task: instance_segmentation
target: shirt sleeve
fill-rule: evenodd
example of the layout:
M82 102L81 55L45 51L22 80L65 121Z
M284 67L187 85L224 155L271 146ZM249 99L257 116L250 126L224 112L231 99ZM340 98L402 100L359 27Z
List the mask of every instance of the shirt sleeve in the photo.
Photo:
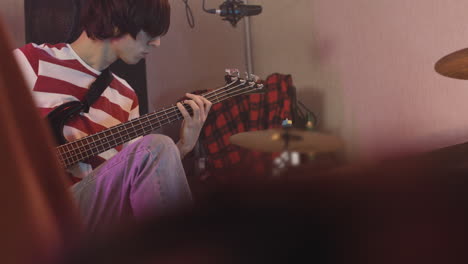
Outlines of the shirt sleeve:
M27 86L32 91L34 87L37 80L37 74L30 62L30 61L26 56L24 52L20 49L14 49L13 54L21 71Z

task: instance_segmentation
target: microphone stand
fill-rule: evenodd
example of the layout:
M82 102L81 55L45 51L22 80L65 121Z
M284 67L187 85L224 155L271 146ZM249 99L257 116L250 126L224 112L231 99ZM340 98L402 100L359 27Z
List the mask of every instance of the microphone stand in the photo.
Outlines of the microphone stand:
M244 29L245 36L246 62L246 66L247 72L249 76L254 73L253 65L252 61L252 57L251 38L251 29L250 18L251 17L248 16L244 17L244 21L245 31ZM245 3L248 4L248 0L244 0Z
M284 133L281 132L280 139L284 141L283 150L280 155L273 161L276 166L273 171L273 176L280 176L284 170L286 170L291 167L295 166L293 159L293 154L290 150L290 142L293 140L299 140L302 138L299 136L291 135L290 133L292 126L292 121L288 119L284 119L282 123L282 129Z

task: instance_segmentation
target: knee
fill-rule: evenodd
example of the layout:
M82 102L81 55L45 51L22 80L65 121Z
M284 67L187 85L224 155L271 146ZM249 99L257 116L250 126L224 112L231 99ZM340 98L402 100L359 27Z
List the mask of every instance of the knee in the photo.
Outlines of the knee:
M150 150L151 152L155 153L168 152L166 153L173 152L178 152L177 146L171 138L167 136L159 134L150 134L143 137L141 143L142 144Z

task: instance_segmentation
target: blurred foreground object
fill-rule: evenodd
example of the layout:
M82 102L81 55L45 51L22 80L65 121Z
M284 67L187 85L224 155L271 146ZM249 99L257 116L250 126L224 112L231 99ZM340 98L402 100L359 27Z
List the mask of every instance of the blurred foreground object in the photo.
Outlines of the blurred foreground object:
M56 257L62 249L71 245L79 232L80 224L71 197L68 192L64 173L54 155L52 139L47 126L40 118L30 93L25 84L19 69L13 56L7 32L0 21L0 55L2 59L0 66L0 117L2 124L0 131L1 151L0 167L2 171L2 184L0 184L0 199L3 203L1 207L0 228L0 263L45 263Z
M204 264L265 264L304 263L327 264L338 263L397 264L432 263L467 263L466 247L468 240L467 226L466 171L455 169L443 169L437 165L432 171L430 165L421 163L428 159L420 160L395 162L396 168L391 169L391 163L384 166L360 167L310 176L311 172L300 168L290 174L287 180L269 181L244 181L216 187L199 200L195 208L148 222L131 230L127 229L108 237L88 241L69 255L63 264L111 264L129 263L136 264L173 264L177 263Z

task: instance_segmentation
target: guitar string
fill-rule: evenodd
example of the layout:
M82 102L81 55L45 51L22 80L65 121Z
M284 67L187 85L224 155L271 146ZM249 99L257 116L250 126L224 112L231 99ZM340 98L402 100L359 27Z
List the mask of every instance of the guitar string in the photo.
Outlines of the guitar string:
M108 129L104 130L95 134L91 135L85 137L72 142L69 142L58 147L59 148L67 146L72 144L78 141L86 139L88 137L92 137L100 135L98 134L103 134ZM157 115L161 114L161 113L170 108L165 109L163 108L162 110L158 110L158 112L154 112L147 115L150 116L154 114ZM219 91L223 89L232 85L235 81L214 90L215 91ZM110 129L118 128L122 126L125 126L127 122L130 122L131 120L128 121L123 123L118 124ZM212 93L213 92L208 92L207 95ZM206 96L205 94L202 96Z
M108 129L106 129L104 130L92 135L86 136L83 138L79 139L75 141L66 143L58 147L56 148L58 148L72 144L75 142L79 141L88 137L96 136L105 132ZM235 81L232 82L222 87L215 89L214 92L216 92L232 85ZM158 110L158 112L154 112L147 115L159 114L161 113L165 110L168 110L163 108L162 110ZM128 122L130 122L130 120L123 123L121 123L113 127L114 128L125 125ZM213 92L209 92L205 94L202 95L205 96L212 93Z
M106 141L102 141L101 144L96 144L91 147L87 147L85 142L81 147L86 147L86 151L77 152L67 157L61 159L65 167L72 165L77 162L96 155L105 151L129 141L139 136L148 134L155 129L151 124L154 124L155 118L149 121L140 122L133 131L127 134L127 136L121 136L117 137L114 135L110 135L106 138L112 137L112 139L107 139ZM160 126L156 128L162 127L175 121L183 118L183 116L179 113L172 114L165 119L167 120L159 121L160 117L157 117L156 120ZM229 96L222 99L226 99L237 95ZM89 145L89 142L86 143ZM119 131L113 132L115 133Z
M134 132L139 133L140 130L146 130L146 126L148 126L148 123L153 124L156 118L149 118L155 116L158 121L162 113L165 112L164 114L168 120L168 122L164 122L164 124L161 124L161 120L157 122L162 126L168 124L174 121L172 118L177 118L174 120L179 120L177 119L182 117L177 115L180 113L177 108L173 106L172 109L168 108L160 111L154 114L147 116L146 121L139 120L139 124L136 126L145 126L145 127L135 129ZM83 157L77 157L79 156L83 156L81 153L85 153L90 156L89 152L94 153L94 149L99 150L109 142L103 142L99 145L92 146L92 150L88 147L86 151L76 153L76 157L69 157L74 159L78 158L83 160ZM222 92L216 91L216 97L220 102L219 97L222 97L222 101L223 100L232 95L233 93L230 94L225 91L220 91ZM113 138L113 141L125 139L123 140L129 141L129 139L126 139L127 136L120 136L120 138ZM117 126L111 129L116 131L112 133L115 133L119 131ZM80 147L91 144L87 141L87 143L82 144ZM243 87L248 89L254 87L251 84L250 86ZM109 135L104 135L103 139L109 138ZM131 137L131 139L135 137L134 135L130 136L127 132L127 135ZM64 154L70 154L67 152L61 152ZM224 92L224 95L217 95ZM174 116L174 112L177 114ZM152 127L150 131L154 129ZM109 130L105 131L109 133ZM79 140L74 142L81 141ZM191 108L188 110L192 110ZM171 111L174 109L175 111ZM90 143L93 144L94 142ZM229 89L232 90L232 88ZM210 93L213 94L215 93ZM243 93L238 93L241 94ZM100 153L103 151L99 152Z
M154 130L152 124L157 120L160 126L158 128L178 120L182 117L181 113L175 105L170 107L148 115L145 121L141 121L136 125L141 127L134 130L133 133L127 133L127 136L121 136L108 141L118 142L124 139L128 141L139 136L140 132L148 133ZM236 86L225 89L227 87L231 86L232 83L202 95L210 100L217 99L216 103L234 96L244 94L243 90L254 88L255 84L249 84L247 81ZM110 144L107 142L102 142L102 144L96 144L90 148L88 147L86 151L73 154L70 155L71 151L63 151L59 157L63 165L66 165L71 162L76 162L86 158L92 155L96 155L96 151L100 151L98 154L102 152L101 148ZM79 141L85 141L86 137L76 141L60 146L64 150L68 144L77 143ZM246 85L242 89L230 93L229 91L237 88L242 85ZM167 119L161 123L160 116L163 112ZM110 129L118 131L118 127L129 124L123 123ZM87 140L81 147L90 144ZM61 158L62 155L69 155L62 160ZM103 139L110 137L109 135L105 135ZM190 107L189 109L189 114L193 111ZM150 126L150 130L146 129ZM126 139L124 138L130 137L130 139ZM86 157L82 157L84 153ZM188 106L186 103L184 106ZM109 133L109 130L105 131ZM91 136L97 136L95 134ZM90 150L92 154L89 154ZM175 120L171 119L175 118Z
M156 128L158 128L171 123L180 119L183 117L176 107L172 107L165 110L171 110L171 112L165 113L167 121L159 121L160 117L158 116L150 115L155 118L150 119L148 115L147 121L142 121L136 126L140 126L141 128L134 129L133 133L127 133L128 136L121 136L117 139L114 135L112 140L107 140L106 142L102 142L102 144L96 144L90 148L88 147L86 151L79 152L69 155L63 160L62 164L66 165L69 163L76 163L76 162L97 154L101 153L106 150L113 148L108 144L112 144L114 140L114 146L122 144L115 144L115 142L119 142L121 141L124 143L129 141L139 136L141 132L148 133L155 129L151 125L157 120L160 126ZM222 98L219 102L228 98L242 94L246 92L235 93L221 95ZM101 139L105 139L111 137L111 135L106 135ZM79 147L83 147L90 144L89 142L83 144ZM66 151L61 153L64 155L72 153ZM253 85L248 87L246 86L243 90L252 88ZM102 147L107 148L102 151ZM158 112L158 113L162 113L164 110ZM78 140L73 142L81 141L82 139ZM189 108L189 112L193 111ZM151 126L151 129L146 129ZM113 129L117 130L115 126ZM105 147L106 144L110 146ZM176 109L173 112L172 109ZM130 139L126 138L130 136ZM175 120L171 119L175 118Z

